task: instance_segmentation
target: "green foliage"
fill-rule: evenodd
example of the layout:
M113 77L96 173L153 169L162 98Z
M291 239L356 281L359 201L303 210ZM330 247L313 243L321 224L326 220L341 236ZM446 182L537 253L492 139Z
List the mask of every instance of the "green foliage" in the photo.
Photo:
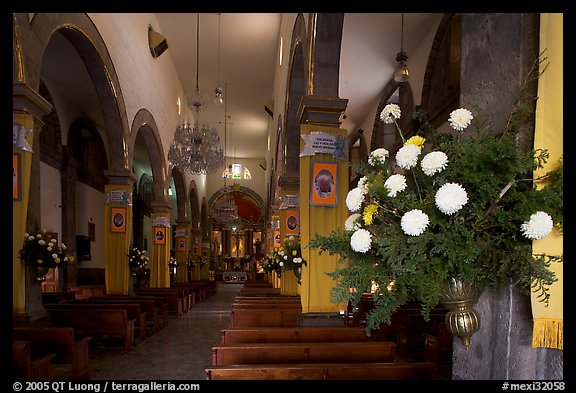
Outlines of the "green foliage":
M548 302L550 285L557 280L549 264L562 262L564 256L532 255L532 239L520 230L535 212L544 212L552 218L555 228L561 232L563 223L563 171L562 160L548 173L537 179L532 178L534 171L542 168L549 158L547 150L521 152L517 145L517 121L526 118L525 108L518 106L504 132L495 132L479 113L470 119L476 130L476 134L458 132L453 134L437 132L429 126L422 112L415 114L422 125L417 134L425 139L421 157L432 151L443 151L449 159L444 169L428 176L422 169L420 156L416 166L398 170L398 159L359 165L359 173L363 176L358 187L365 187L364 198L355 227L335 231L325 236L315 235L308 247L340 257L338 267L327 274L337 282L331 293L332 301L339 303L349 301L356 307L362 293L372 292L376 307L368 316L368 331L390 320L390 316L398 306L413 301L421 303L423 316L428 319L429 311L439 303L445 279L452 277L475 283L479 287L497 287L515 285L527 293L536 292L541 301ZM453 214L444 214L438 206L437 190L447 183L457 183L467 192L467 202ZM402 229L401 220L404 214L418 208L428 216L429 223L419 235L410 235ZM369 231L371 238L367 251L354 251L352 236L361 229ZM395 172L404 174L407 187L391 197L390 188L384 184ZM417 144L409 139L405 144ZM402 132L394 120L401 137Z

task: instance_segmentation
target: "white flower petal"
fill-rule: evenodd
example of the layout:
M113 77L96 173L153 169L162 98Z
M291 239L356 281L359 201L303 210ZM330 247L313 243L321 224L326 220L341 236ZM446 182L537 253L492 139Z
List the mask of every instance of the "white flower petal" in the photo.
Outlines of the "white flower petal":
M450 124L452 128L458 131L462 131L469 126L473 118L472 113L468 110L463 108L459 108L451 112L449 119Z
M397 193L406 190L407 184L405 176L401 174L394 174L385 181L384 185L388 190L388 196L395 197Z
M359 210L365 197L365 192L363 189L356 187L348 192L346 200L346 204L350 212L355 212Z
M521 225L521 230L523 235L527 238L531 240L538 240L543 238L551 232L553 228L553 221L550 215L542 211L538 211L530 216L529 221L525 222Z
M443 214L452 215L461 209L468 201L468 197L465 189L459 183L446 183L436 192L435 201L436 205Z
M421 153L420 148L412 144L408 144L399 149L396 155L396 161L397 165L403 169L410 169L416 166L418 157Z
M371 244L371 239L372 235L368 230L360 228L356 231L351 237L350 241L351 247L354 251L358 252L365 253L370 250Z
M404 214L401 219L401 227L405 234L412 236L418 236L422 234L429 224L429 216L422 211L418 209L414 209Z
M448 161L448 156L443 152L439 151L435 151L429 153L424 156L421 162L421 167L423 171L427 176L431 176L442 171L447 167Z

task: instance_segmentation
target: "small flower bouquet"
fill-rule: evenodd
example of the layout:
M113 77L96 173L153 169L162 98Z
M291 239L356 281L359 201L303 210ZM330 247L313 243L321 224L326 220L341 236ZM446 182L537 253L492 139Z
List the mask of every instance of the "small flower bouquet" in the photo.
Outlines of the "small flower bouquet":
M169 260L168 264L170 271L175 271L178 265L178 262L176 258L172 256L171 256Z
M26 265L34 267L53 268L55 267L60 268L64 267L66 263L74 261L74 256L67 256L67 246L63 243L57 244L57 239L46 239L47 231L44 229L36 233L24 233L24 243L20 251L20 257L25 264Z
M281 266L279 263L277 256L277 251L272 252L274 253L268 254L266 255L266 259L260 264L265 272L270 273L274 271L278 272L281 270Z
M302 267L302 265L306 265L306 261L302 257L300 238L294 236L290 236L285 238L282 245L276 254L276 258L278 265L282 267L285 270L296 270Z
M128 260L130 269L139 270L145 269L149 261L149 258L146 250L141 250L136 247L132 247L128 255Z
M561 232L563 220L563 172L561 159L556 168L538 179L533 178L534 170L541 168L548 159L547 150L521 152L517 143L517 128L512 120L503 132L496 133L464 107L453 111L448 120L455 132L439 133L423 121L424 127L406 141L396 121L400 118L400 107L389 103L381 112L381 121L395 125L404 144L393 156L386 149L380 148L371 152L368 161L359 168L361 177L356 188L349 191L345 202L351 214L342 228L326 236L315 235L308 246L340 256L336 271L327 273L338 282L331 296L335 302L352 301L355 307L359 300L357 293L373 292L376 307L368 317L368 328L377 328L381 322L388 322L395 309L409 301L420 301L424 318L438 304L447 279L457 279L480 287L514 285L529 293L534 290L545 303L549 298L548 287L557 279L549 267L551 262L562 262L562 256L532 254L532 241L546 237L555 226ZM462 134L472 123L477 133Z

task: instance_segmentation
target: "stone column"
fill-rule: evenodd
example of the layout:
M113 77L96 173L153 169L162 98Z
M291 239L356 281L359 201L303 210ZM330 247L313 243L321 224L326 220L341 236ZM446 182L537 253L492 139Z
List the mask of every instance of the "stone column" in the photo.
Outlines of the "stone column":
M12 184L16 192L13 198L13 248L12 259L13 303L13 319L18 320L36 320L49 316L42 304L41 285L35 279L31 269L26 267L19 257L19 252L24 242L24 233L36 226L41 227L40 216L40 179L39 175L40 167L40 160L39 133L43 125L41 118L51 110L51 105L25 83L13 83L13 125L16 131L20 133L25 140L21 140L17 134L17 139L13 145L13 162L18 163L15 174L16 184ZM23 147L28 144L33 151Z
M170 223L170 211L171 207L167 201L155 201L151 203L152 211L151 218L152 232L153 236L152 243L152 254L150 260L150 287L168 288L170 285L169 263L171 243L172 239Z
M461 106L471 108L476 105L486 111L494 125L494 131L502 130L511 112L517 92L529 69L538 56L539 18L537 14L506 13L498 14L473 13L462 15L461 95L460 100ZM472 336L470 348L463 347L458 339L454 339L453 360L453 379L478 380L514 380L563 379L563 352L559 350L531 348L532 318L529 298L514 287L497 290L485 290L475 308L481 319L481 329ZM534 125L527 124L525 129L521 131L519 142L521 147L531 147Z

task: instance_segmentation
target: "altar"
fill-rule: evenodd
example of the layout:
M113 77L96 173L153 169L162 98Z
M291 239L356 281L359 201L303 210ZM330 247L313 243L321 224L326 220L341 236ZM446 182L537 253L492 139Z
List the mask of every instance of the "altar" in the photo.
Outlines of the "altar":
M222 273L222 278L225 283L244 283L247 279L247 272L243 271L226 271Z

